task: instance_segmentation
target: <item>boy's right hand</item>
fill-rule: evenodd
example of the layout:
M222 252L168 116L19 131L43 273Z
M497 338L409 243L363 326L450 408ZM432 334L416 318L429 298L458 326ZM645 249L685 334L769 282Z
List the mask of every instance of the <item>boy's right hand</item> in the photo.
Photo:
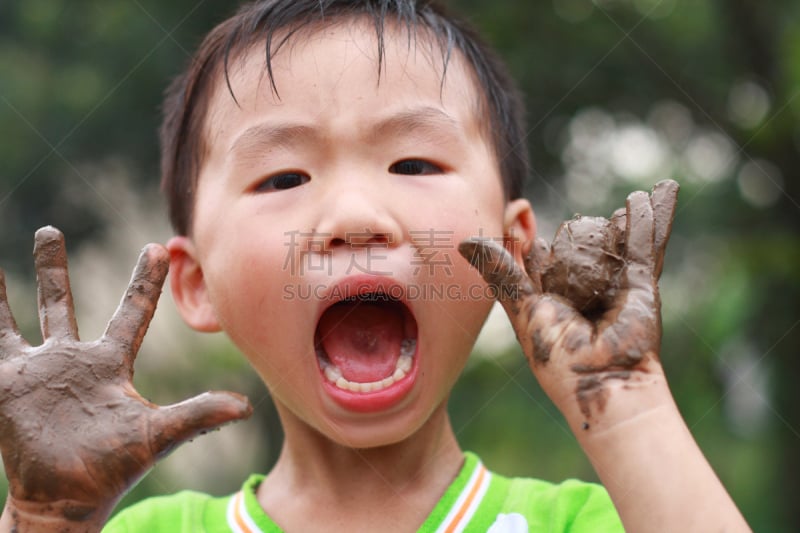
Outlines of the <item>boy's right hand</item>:
M0 524L0 531L99 531L119 498L160 459L181 443L230 421L248 417L252 409L247 399L234 393L210 392L172 406L159 407L142 398L131 384L134 360L156 306L170 262L165 248L149 244L141 254L125 296L100 339L88 343L79 341L72 302L63 235L51 226L36 232L34 252L38 284L40 321L44 342L39 346L30 346L20 335L7 302L4 277L0 270L0 447L9 483L9 494Z

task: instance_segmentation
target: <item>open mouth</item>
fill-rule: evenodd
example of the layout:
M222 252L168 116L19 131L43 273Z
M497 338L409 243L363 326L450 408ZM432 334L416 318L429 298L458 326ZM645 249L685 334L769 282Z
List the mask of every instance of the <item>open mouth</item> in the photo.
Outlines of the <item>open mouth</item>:
M315 345L318 362L326 381L340 391L372 395L393 389L410 375L414 367L417 344L417 323L409 308L401 301L381 292L369 292L339 301L326 309L320 318L315 334Z

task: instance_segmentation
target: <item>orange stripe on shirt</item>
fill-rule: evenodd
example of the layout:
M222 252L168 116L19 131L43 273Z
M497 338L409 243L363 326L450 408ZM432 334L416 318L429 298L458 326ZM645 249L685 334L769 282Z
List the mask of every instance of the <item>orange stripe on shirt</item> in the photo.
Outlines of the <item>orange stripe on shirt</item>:
M479 465L479 473L476 481L471 489L469 494L462 504L460 508L447 528L444 533L453 533L475 498L481 486L486 470L482 465Z
M243 496L242 492L238 492L235 497L233 517L238 527L245 533L254 533L252 529L247 525L240 513L240 508L242 501Z

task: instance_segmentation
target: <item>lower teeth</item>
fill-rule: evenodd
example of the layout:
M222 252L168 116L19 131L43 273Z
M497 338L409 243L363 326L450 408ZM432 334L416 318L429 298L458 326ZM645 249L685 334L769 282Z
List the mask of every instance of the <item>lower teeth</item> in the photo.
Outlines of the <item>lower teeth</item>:
M351 382L343 377L340 369L328 361L326 358L318 356L325 375L328 381L332 383L341 389L356 392L371 392L384 389L407 376L411 369L413 364L413 356L416 349L416 340L412 339L404 339L401 344L400 355L395 366L395 370L393 374L381 380L365 383Z

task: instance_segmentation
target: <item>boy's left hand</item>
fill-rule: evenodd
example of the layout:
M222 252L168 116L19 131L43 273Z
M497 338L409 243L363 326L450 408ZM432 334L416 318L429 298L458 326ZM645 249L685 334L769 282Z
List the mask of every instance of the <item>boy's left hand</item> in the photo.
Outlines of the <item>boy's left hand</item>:
M663 373L658 356L661 336L660 300L657 285L674 213L678 188L677 182L667 180L656 185L651 195L641 191L633 193L628 197L624 216L619 210L610 222L596 218L598 228L620 228L620 242L612 238L600 239L592 232L593 241L576 243L568 227L561 227L570 238L570 246L550 246L542 240L538 240L525 264L526 274L507 250L497 243L482 238L463 241L458 249L497 291L499 299L507 312L532 369L543 388L569 421L586 429L603 415L609 395L621 389L647 387L656 382L663 382ZM591 257L615 256L616 262L605 273L593 280L597 300L604 303L588 312L585 308L586 302L576 295L575 285L583 282L584 271L591 269ZM552 264L572 274L567 276L552 276Z

